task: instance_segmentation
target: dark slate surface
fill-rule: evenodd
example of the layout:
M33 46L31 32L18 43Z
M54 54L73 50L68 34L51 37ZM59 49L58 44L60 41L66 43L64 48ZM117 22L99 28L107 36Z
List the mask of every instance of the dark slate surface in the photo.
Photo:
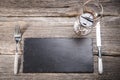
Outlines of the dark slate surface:
M25 73L51 73L55 72L59 73L64 72L71 73L88 72L93 72L93 56L92 43L92 39L84 38L79 39L65 38L26 38L24 41L24 54L23 71Z

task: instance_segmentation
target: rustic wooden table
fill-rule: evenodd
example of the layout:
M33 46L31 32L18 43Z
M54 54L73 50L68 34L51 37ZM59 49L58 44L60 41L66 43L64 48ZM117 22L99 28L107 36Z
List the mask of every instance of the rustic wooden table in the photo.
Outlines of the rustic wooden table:
M91 34L84 37L88 37L93 38L94 58L94 73L45 73L29 74L31 73L26 74L22 73L22 49L19 51L21 51L20 56L20 62L19 73L16 77L13 73L13 66L15 50L15 42L13 36L14 28L16 24L19 24L21 28L24 33L23 35L23 39L29 37L35 38L52 37L62 37L71 38L71 37L75 38L79 38L80 37L76 35L73 30L73 25L77 15L80 13L81 6L82 4L82 0L0 0L0 80L28 80L26 79L33 80L120 80L120 1L118 0L100 0L103 5L105 11L104 12L104 16L102 19L101 27L102 39L102 51L103 57L104 73L101 75L98 74L97 67L97 51L95 35L95 27L93 30ZM22 41L22 46L20 47L23 47L23 40Z

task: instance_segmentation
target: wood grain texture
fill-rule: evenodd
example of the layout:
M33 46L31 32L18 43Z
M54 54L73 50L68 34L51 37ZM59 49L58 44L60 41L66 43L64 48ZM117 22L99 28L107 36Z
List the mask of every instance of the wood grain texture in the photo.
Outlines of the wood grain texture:
M17 18L2 18L0 21L0 53L3 54L14 54L15 50L15 42L13 36L15 24L19 24L23 32L24 32L23 37L22 44L24 40L24 38L32 37L30 38L35 38L52 37L64 37L68 38L71 37L75 38L79 38L81 36L77 36L74 32L73 28L74 22L77 19L74 17L70 18L66 17L61 17L63 18L57 17L31 17L27 18L21 17L20 18L16 17ZM120 18L118 17L104 17L102 22L101 25L102 25L101 30L102 36L102 40L103 48L102 46L103 55L116 55L120 56L120 41L120 30L119 32L120 26L119 28L120 24L119 22ZM93 44L94 52L98 52L97 51L96 44L96 37L95 28L94 28L91 34L82 37L86 37L93 38ZM96 54L98 53L94 53Z
M115 57L105 56L103 58L104 69L104 73L103 75L99 75L97 72L97 56L94 56L94 73L84 73L86 74L78 73L32 73L34 74L28 73L22 73L22 61L19 63L21 63L20 68L20 73L16 76L13 75L13 68L14 56L12 55L1 55L0 58L0 63L3 63L0 66L0 80L5 80L3 79L7 80L8 79L13 80L11 79L23 80L27 79L34 80L52 80L50 79L55 80L63 80L61 79L70 80L103 80L101 79L108 80L119 80L120 78L120 71L119 73L120 69L120 59L119 57ZM21 60L22 55L20 58Z
M83 1L84 0L0 0L0 16L10 16L8 17L13 16L13 17L16 16L57 16L62 17L67 16L71 17L79 15L81 12ZM119 0L101 0L102 5L103 3L104 11L104 15L119 15L120 13L120 4Z
M83 0L0 0L0 80L52 80L120 80L120 1L118 0L101 0L99 1L103 4L104 10L104 16L102 20L101 26L102 42L102 49L103 59L104 71L103 75L98 75L97 66L97 51L95 35L95 29L94 27L92 33L83 37L93 38L93 42L94 60L94 73L88 74L90 73L83 73L85 74L79 73L75 73L77 74L71 73L51 73L25 74L22 73L22 61L20 61L20 72L16 77L13 73L13 67L15 48L15 42L13 36L14 28L16 24L19 24L22 30L23 34L22 40L22 44L20 47L20 54L23 54L22 53L23 42L24 38L35 38L54 37L75 38L80 38L80 36L78 36L74 33L73 28L74 21L76 20L76 16L80 14L81 12L81 7L83 3ZM20 56L20 60L22 60L21 58Z

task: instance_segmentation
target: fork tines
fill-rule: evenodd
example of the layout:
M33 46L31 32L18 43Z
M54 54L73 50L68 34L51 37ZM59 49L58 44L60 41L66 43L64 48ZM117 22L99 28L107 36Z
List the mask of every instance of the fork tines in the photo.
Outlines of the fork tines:
M20 25L19 27L18 24L15 28L14 36L15 38L20 37L21 37Z

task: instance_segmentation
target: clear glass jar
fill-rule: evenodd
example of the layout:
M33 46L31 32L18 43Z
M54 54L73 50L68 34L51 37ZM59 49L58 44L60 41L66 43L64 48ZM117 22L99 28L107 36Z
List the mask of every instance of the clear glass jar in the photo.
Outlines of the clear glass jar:
M98 20L100 19L103 13L103 8L101 4L100 5L99 0L84 0L81 14L77 17L77 19L74 24L74 30L77 35L81 35L82 37L82 35L86 35L90 33Z

